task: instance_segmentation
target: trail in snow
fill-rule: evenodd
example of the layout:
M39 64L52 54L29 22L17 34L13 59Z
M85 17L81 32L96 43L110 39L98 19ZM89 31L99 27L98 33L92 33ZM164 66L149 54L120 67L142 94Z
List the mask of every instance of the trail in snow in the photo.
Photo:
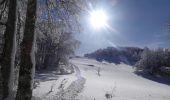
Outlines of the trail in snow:
M82 78L81 72L79 68L78 67L74 65L75 70L76 72L76 76L78 79Z
M59 98L56 100L77 100L75 98L77 97L79 93L83 90L85 82L86 82L86 79L81 76L81 73L78 67L76 66L74 66L76 74L77 80L73 81L70 86L66 89L62 91L62 90L56 94L57 97L55 98Z
M79 93L83 90L85 82L86 82L86 79L81 76L81 72L77 66L74 66L75 72L73 76L73 74L71 75L64 75L66 76L59 78L57 81L57 79L52 81L48 81L42 82L42 84L49 85L51 85L45 88L44 89L44 85L41 85L41 81L40 84L39 88L35 89L33 100L76 100L75 98L77 97ZM53 76L55 75L47 75L49 79L50 77L51 76L55 77ZM43 93L42 91L47 91ZM48 89L48 91L44 90L47 89ZM37 96L37 94L39 95L41 96ZM68 82L72 81L71 82L71 83ZM61 84L58 84L59 83Z

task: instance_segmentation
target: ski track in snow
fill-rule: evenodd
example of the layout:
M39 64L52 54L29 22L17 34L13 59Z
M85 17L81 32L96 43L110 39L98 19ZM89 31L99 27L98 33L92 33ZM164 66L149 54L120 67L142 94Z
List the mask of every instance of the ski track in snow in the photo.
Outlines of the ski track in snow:
M64 85L62 89L57 88L60 90L55 94L51 95L49 94L55 91L50 91L42 96L43 97L38 97L34 96L33 99L34 100L78 100L76 99L75 99L82 90L83 90L85 82L86 82L86 79L81 76L81 72L77 66L74 66L75 72L76 72L75 75L77 79L70 84L66 89L64 89ZM63 81L64 80L67 84L67 79L65 78L61 81ZM51 85L55 85L56 81L53 81L55 82Z
M58 92L56 95L58 97L54 97L58 99L57 100L77 100L75 98L77 97L79 93L83 90L86 79L81 76L81 73L78 67L76 66L74 66L76 73L77 80L73 81L69 87L63 91ZM53 99L55 100L57 99Z

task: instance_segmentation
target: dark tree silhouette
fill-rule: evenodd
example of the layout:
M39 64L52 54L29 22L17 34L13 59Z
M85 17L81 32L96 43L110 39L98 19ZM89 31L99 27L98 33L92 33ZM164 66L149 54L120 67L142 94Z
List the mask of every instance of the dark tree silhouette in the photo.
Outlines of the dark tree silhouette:
M8 99L12 100L13 95L12 91L13 93L13 74L14 74L13 72L14 64L16 49L16 44L15 46L16 38L16 31L17 15L17 0L3 0L4 3L7 2L9 3L8 12L8 16L7 23L4 25L6 25L6 29L4 35L4 39L5 43L3 49L1 63L2 78L3 84L3 95L2 99L6 99L8 100Z
M28 0L27 9L26 19L25 26L24 35L23 40L21 44L21 58L20 67L18 83L18 88L16 98L16 100L31 100L32 97L33 81L35 66L34 48L35 36L35 31L34 33L36 18L36 8L37 0Z

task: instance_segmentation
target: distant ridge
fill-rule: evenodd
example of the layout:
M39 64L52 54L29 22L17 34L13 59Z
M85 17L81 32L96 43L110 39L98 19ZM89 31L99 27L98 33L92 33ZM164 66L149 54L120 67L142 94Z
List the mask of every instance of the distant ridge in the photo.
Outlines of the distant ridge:
M85 54L84 57L95 59L98 61L106 61L112 63L120 64L122 62L126 64L128 64L132 65L136 63L136 62L140 60L141 54L143 50L143 49L136 47L106 47L108 48L100 49L99 49L91 53Z

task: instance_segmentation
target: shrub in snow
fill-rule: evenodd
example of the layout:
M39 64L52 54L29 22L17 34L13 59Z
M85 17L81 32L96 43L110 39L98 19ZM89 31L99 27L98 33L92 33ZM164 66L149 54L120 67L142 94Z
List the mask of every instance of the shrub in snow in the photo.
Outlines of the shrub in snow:
M99 67L98 66L97 72L98 76L101 76L100 71L101 73L101 68Z
M111 100L115 95L116 89L116 81L114 85L114 87L110 90L112 91L107 91L105 95L105 96L107 100Z
M72 64L71 63L67 65L60 65L56 70L56 74L61 75L69 74L74 73L74 69Z
M113 96L111 95L113 94L106 93L105 96L108 100L111 100Z

